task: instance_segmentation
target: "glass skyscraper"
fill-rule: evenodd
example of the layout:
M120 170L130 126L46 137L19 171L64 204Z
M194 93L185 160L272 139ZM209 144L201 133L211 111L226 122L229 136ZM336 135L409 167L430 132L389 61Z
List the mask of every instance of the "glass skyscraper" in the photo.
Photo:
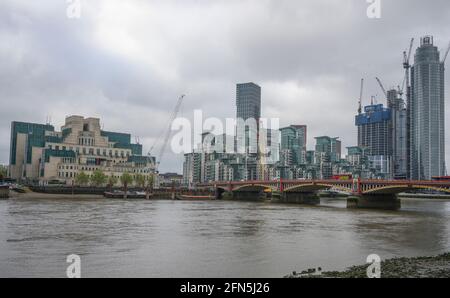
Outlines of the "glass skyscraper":
M445 163L445 136L444 75L444 65L440 60L440 54L438 48L434 46L432 35L421 38L421 46L416 50L415 57L415 61L411 71L411 95L409 105L409 111L410 149L409 153L410 163L410 178L414 180L429 180L436 176L442 176L446 174Z
M253 83L246 83L242 84L237 84L236 95L237 117L244 120L253 119L259 120L261 115L261 87Z
M388 107L391 111L392 115L392 154L393 158L392 163L392 174L393 178L403 180L407 178L407 111L405 103L396 89L387 90L387 99Z
M259 122L261 115L261 87L251 82L249 83L237 84L236 95L237 121L241 120L245 121L245 125L240 125L238 121L237 130L237 151L240 153L249 153L256 154L258 150L258 142L257 138L259 133Z

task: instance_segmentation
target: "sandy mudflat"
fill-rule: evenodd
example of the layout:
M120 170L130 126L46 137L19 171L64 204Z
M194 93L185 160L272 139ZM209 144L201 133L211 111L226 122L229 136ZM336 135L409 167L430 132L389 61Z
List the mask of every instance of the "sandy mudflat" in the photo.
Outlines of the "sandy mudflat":
M69 194L55 194L39 193L33 192L21 193L11 192L10 194L10 198L17 199L81 199L79 200L88 199L105 199L103 195L83 195L77 194L73 195Z

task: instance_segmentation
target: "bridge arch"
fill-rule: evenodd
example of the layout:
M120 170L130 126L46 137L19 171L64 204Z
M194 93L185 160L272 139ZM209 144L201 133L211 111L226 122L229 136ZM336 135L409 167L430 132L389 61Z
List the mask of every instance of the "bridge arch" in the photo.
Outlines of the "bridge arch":
M392 185L388 186L380 186L365 190L361 193L366 194L397 194L411 190L415 190L419 189L426 190L432 190L442 192L450 193L450 189L433 186L419 185Z
M214 187L221 190L228 192L229 190L230 192L230 187L227 185L218 185Z
M273 192L278 190L277 187L276 187L272 185L254 184L247 184L243 185L240 185L233 188L232 191L264 191L269 190Z
M332 189L337 189L344 192L352 192L351 188L345 187L347 186L333 184L319 183L309 183L307 184L295 185L284 189L285 192L314 192L322 190Z

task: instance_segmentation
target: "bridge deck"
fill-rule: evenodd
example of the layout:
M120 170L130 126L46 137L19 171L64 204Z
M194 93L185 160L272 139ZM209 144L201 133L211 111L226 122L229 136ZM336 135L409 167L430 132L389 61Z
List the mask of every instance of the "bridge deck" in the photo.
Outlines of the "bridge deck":
M396 194L410 190L425 189L450 193L450 181L421 181L399 180L364 180L356 179L354 180L295 180L261 181L233 181L215 182L200 184L197 186L203 188L219 188L229 192L240 191L249 191L268 190L282 192L313 192L325 189L335 189L354 194L371 194L375 195L382 194Z

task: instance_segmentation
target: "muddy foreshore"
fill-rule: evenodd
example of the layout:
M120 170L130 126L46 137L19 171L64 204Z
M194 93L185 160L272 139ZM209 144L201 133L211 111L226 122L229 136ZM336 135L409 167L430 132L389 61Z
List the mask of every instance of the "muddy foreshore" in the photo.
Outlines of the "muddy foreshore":
M450 278L450 252L442 255L432 257L400 258L389 259L381 262L381 278ZM340 272L336 271L326 272L322 272L316 269L311 269L300 272L294 272L291 274L284 277L287 278L367 278L367 269L370 264L351 267L344 271Z
M35 200L44 199L77 199L81 200L92 199L104 199L104 195L89 195L77 194L73 195L67 194L55 194L41 193L33 192L19 193L12 191L10 193L10 198L13 199L37 199Z

